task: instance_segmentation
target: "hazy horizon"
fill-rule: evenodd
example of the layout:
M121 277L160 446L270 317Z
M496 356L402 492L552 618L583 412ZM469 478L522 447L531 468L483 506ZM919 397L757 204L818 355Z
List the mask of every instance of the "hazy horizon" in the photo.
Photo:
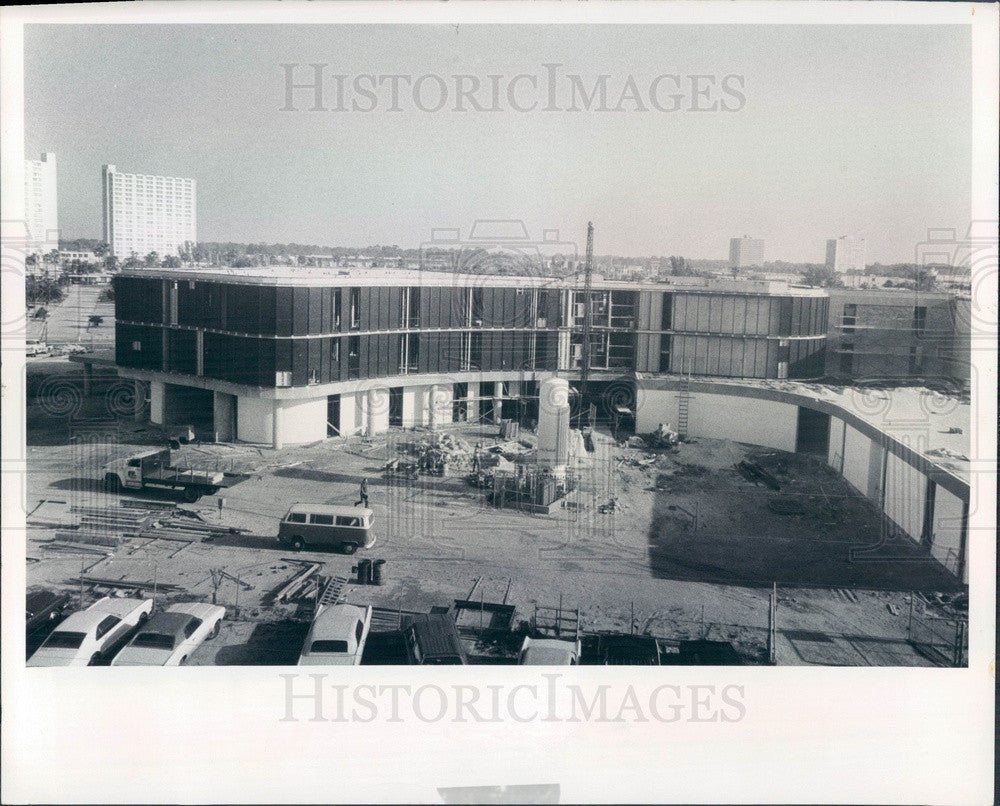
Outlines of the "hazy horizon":
M679 255L697 259L726 259L730 236L763 237L766 261L822 262L827 238L851 234L866 237L868 263L909 263L928 228L967 228L971 204L971 60L969 28L957 26L25 26L25 156L51 150L57 157L62 238L101 238L101 165L113 162L123 171L193 177L198 181L198 240L417 248L437 228L458 228L465 237L476 219L522 219L537 240L549 229L582 247L588 219L595 223L595 253L632 256ZM402 111L392 111L383 85L375 111L310 111L312 91L296 90L293 111L280 111L285 102L284 63L297 64L295 80L308 81L311 62L325 64L325 106L333 108L337 74L347 75L349 109L352 78L365 75L441 76L452 92L454 75L473 75L487 97L488 76L534 76L543 88L548 64L559 64L560 88L573 73L590 89L600 75L608 75L609 103L626 111L567 110L569 94L560 95L559 111L543 111L549 98L539 89L537 109L520 113L504 102L502 111L452 111L453 94L440 112L420 111L402 90ZM729 104L735 111L687 111L698 103L689 87L678 111L656 111L647 92L652 79L664 74L713 76L705 103ZM734 93L719 93L726 76L739 76ZM630 75L640 99L622 102ZM530 79L521 79L518 98L532 100ZM437 82L431 79L424 97L434 99Z

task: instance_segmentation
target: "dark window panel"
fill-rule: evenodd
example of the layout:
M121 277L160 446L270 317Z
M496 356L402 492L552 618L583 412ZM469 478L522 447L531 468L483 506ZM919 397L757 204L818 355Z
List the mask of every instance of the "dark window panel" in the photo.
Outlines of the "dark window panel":
M309 288L292 288L292 313L293 325L292 334L298 336L306 335L309 330Z
M306 289L308 293L308 325L307 332L311 335L318 334L323 332L322 313L322 306L325 289L316 287Z
M292 335L292 288L275 288L275 334L279 336L288 336Z
M292 386L303 386L307 384L308 358L308 342L303 339L291 339L292 349Z

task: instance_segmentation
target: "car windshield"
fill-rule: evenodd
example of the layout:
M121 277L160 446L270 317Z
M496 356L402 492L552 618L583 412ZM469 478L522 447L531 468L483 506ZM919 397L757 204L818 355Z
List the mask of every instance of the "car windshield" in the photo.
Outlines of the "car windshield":
M82 644L86 634L82 632L54 631L44 643L45 647L74 649L79 648Z
M344 654L348 653L348 645L346 641L338 640L318 640L312 642L310 652L313 653L333 653Z
M135 637L132 644L135 647L169 650L174 648L174 635L153 633L142 633Z

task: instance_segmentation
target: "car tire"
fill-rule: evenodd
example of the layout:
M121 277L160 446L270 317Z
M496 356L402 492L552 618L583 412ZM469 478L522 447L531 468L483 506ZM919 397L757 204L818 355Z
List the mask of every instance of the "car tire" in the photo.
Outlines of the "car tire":
M121 480L117 474L109 473L105 475L105 490L110 493L119 493L121 490Z
M102 657L100 652L98 652L93 654L90 660L88 665L93 666L97 665L101 661Z
M221 620L216 622L213 628L209 634L206 640L211 640L218 636L221 630Z
M357 549L357 545L352 543L346 543L342 545L341 550L343 554L349 555L353 555Z
M147 620L149 616L146 612L142 612L139 616L138 621L138 626L144 625Z
M304 548L305 544L304 540L300 536L296 536L291 539L290 543L292 549L296 551L300 551Z
M182 495L183 500L187 503L195 503L201 498L201 491L197 488L192 486L184 488Z
M183 656L180 660L178 664L179 665L183 665L185 664L187 660L187 656Z

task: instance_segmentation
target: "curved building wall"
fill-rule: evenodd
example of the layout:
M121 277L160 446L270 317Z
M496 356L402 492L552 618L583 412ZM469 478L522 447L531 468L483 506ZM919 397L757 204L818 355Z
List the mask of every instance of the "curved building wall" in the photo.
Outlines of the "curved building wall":
M752 294L703 290L699 291L643 291L640 306L637 371L742 378L812 378L824 373L828 306L826 297L822 293L778 294Z
M927 547L931 555L963 582L967 581L967 516L970 497L969 483L925 458L926 435L894 435L837 403L794 392L758 386L695 380L683 385L674 379L639 379L636 391L636 427L639 434L654 431L660 423L677 424L682 394L688 398L688 434L695 437L720 438L788 451L799 449L801 413L803 409L828 415L830 423L824 458L855 489L879 508L895 529Z

